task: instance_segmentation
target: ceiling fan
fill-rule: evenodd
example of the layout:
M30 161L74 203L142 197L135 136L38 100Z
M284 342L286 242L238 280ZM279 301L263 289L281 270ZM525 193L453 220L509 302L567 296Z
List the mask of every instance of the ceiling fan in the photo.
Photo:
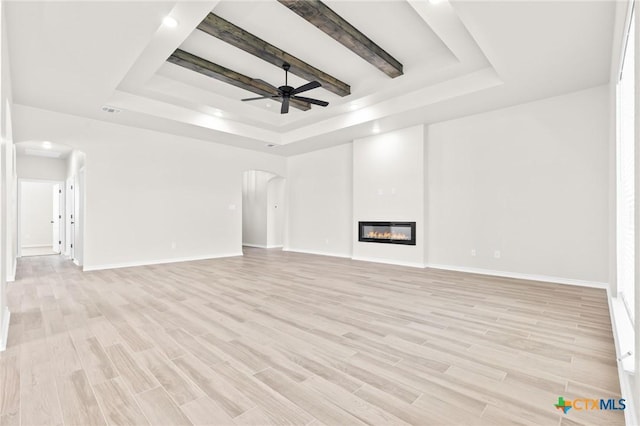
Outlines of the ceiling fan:
M325 107L329 104L328 102L316 99L299 96L297 94L316 88L321 87L320 83L316 81L309 82L297 88L294 88L288 85L288 71L290 68L290 64L285 63L281 66L285 71L285 85L277 88L278 95L266 96L242 99L242 101L250 101L264 99L273 99L282 98L281 114L288 114L290 98L320 106Z

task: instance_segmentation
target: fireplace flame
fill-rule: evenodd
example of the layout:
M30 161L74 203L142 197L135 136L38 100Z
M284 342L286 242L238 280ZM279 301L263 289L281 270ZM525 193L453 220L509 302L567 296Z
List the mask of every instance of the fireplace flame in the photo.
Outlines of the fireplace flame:
M404 240L408 240L411 238L410 237L404 234L400 233L395 233L387 231L385 232L379 232L371 231L367 233L367 238L380 239L385 239Z

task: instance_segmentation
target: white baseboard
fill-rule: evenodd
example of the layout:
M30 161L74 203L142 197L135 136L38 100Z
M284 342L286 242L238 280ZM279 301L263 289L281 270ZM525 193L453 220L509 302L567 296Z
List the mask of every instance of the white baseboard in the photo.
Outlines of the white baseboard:
M6 281L9 282L14 282L15 280L17 268L17 258L14 258L13 261L12 270L10 271L8 271L8 276L6 277Z
M163 264L185 262L230 257L243 256L242 252L233 252L235 253L209 255L188 257L176 258L160 259L144 261L137 261L108 264L96 265L85 265L83 269L84 272L111 269L145 266Z
M416 262L407 262L390 259L380 258L375 258L361 257L352 257L352 260L369 262L378 263L389 264L401 266L405 266L417 268L424 268L424 264Z
M328 252L317 251L313 250L298 249L286 247L282 249L285 251L299 253L317 255L333 257L344 258L350 259L352 255L339 254Z
M243 241L242 246L258 248L262 248L265 249L268 247L265 245L256 244L248 243L244 243Z
M242 247L243 246L258 248L268 249L277 248L281 248L284 246L280 245L263 245L247 243L242 243Z
M453 271L470 273L493 276L518 279L544 282L560 284L604 289L608 289L608 285L607 283L574 279L542 275L520 273L514 272L492 270L480 268L474 268L434 264L428 264L424 267L429 268Z
M10 317L10 312L8 308L5 308L3 315L2 324L1 322L2 327L0 330L0 352L6 350L8 340L8 336Z

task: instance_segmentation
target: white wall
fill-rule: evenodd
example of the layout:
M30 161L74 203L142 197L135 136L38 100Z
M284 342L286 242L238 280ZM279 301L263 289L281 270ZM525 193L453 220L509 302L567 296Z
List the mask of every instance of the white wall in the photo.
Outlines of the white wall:
M285 250L325 254L346 257L351 257L353 232L352 219L352 196L353 192L352 177L352 144L347 144L287 158L288 214Z
M47 182L21 182L20 195L20 241L21 247L33 247L52 246L52 238L53 232L51 223L53 212L53 183Z
M428 205L427 260L431 264L605 283L608 279L608 167L609 115L607 86L601 87L450 121L429 126L427 139ZM500 251L501 258L493 257L496 250ZM471 255L471 249L476 249L476 257Z
M241 210L242 188L242 172L253 169L270 171L284 176L285 159L271 155L173 135L112 124L20 105L15 105L14 128L16 141L29 140L51 140L68 145L85 153L85 184L84 263L85 270L99 268L197 258L237 255L241 254L242 216Z
M606 283L608 279L609 215L609 103L607 85L583 91L427 126L421 136L420 126L356 141L353 146L349 144L288 158L289 212L287 249L343 256L363 257L499 274L534 277L569 282ZM406 246L355 243L357 220L412 220L418 214L418 242L426 242L421 258L413 256ZM403 153L413 159L403 167L377 166L385 157ZM369 253L369 247L386 247L399 253ZM403 193L398 193L403 181L408 184ZM347 185L353 179L353 196ZM351 238L345 238L345 229L350 232ZM500 251L500 258L494 258L496 250ZM418 140L424 140L422 152ZM353 199L353 215L349 205Z
M425 242L423 238L424 218L424 126L420 125L362 139L355 140L353 146L353 259L373 260L415 266L423 266ZM358 232L357 225L359 221L391 221L416 222L416 245L384 244L358 241Z
M18 155L16 159L17 176L21 179L36 179L47 180L64 181L67 174L67 161L68 160L24 155Z
M285 214L285 179L281 177L275 177L268 182L267 187L266 213L267 217L267 239L266 243L268 248L282 247L284 242Z
M242 241L243 245L254 246L267 248L267 201L268 193L267 189L270 180L274 178L274 174L262 171L254 170L248 170L243 173L242 202Z
M0 123L0 194L1 200L0 207L0 351L4 350L8 331L9 313L6 296L7 278L12 279L15 274L16 238L15 229L8 224L15 223L16 211L16 191L17 179L15 171L15 155L13 143L12 118L12 95L8 44L6 34L6 22L4 9L5 3L0 1Z

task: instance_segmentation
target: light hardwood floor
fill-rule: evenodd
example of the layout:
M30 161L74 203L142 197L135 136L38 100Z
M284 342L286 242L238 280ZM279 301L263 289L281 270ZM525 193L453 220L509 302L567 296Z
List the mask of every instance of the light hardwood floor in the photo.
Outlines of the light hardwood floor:
M246 249L243 257L83 273L59 256L21 258L16 282L9 285L8 297L12 314L8 350L0 355L0 425L198 424L243 425L291 424L298 425L405 424L424 425L529 425L624 424L620 411L570 411L565 415L554 407L558 398L620 398L606 293L602 290L449 272L400 267L270 250Z

